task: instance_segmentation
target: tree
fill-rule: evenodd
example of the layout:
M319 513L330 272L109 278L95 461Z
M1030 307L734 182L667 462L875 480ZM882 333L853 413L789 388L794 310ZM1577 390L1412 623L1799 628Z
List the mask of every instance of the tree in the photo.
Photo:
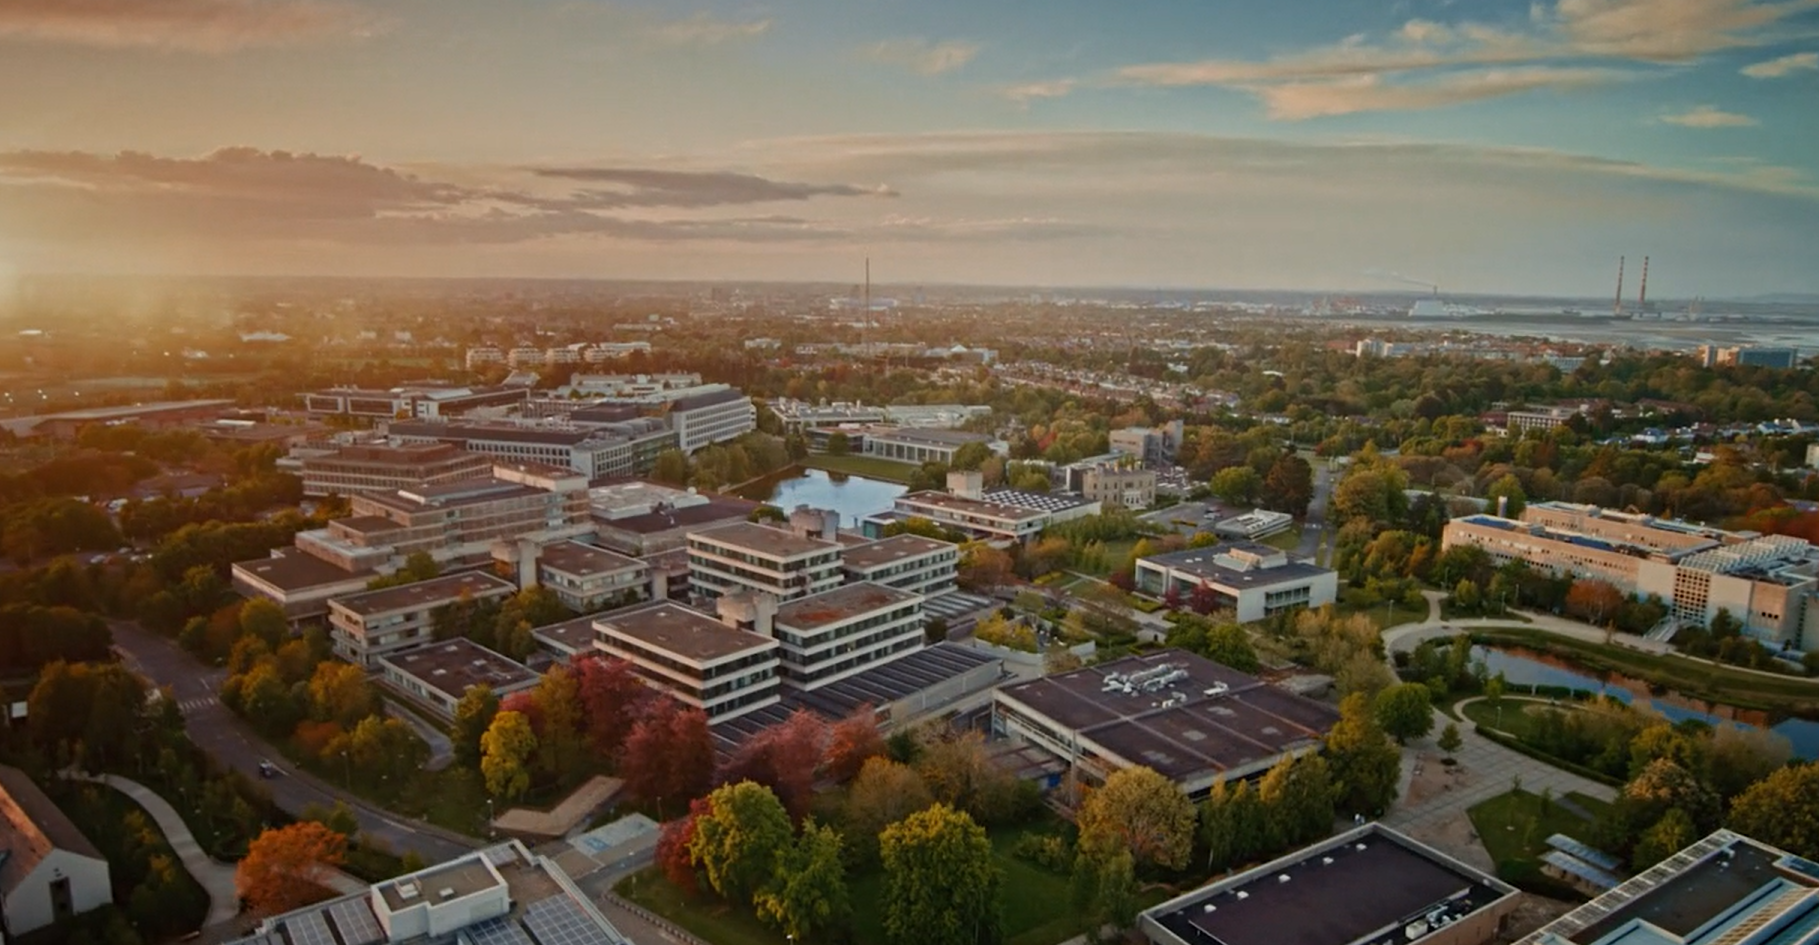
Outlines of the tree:
M848 789L842 818L857 862L870 863L877 853L877 837L885 827L933 804L934 798L920 775L907 765L885 758L873 758L866 761Z
M1433 715L1431 703L1431 690L1423 683L1402 683L1390 687L1379 693L1374 702L1374 710L1377 721L1384 731L1401 743L1427 735L1433 728Z
M1565 606L1569 613L1588 623L1601 626L1617 614L1625 601L1625 595L1612 584L1601 580L1581 579L1573 582L1567 594Z
M642 682L627 661L598 655L575 660L574 668L578 678L579 697L589 744L596 755L603 759L614 759L618 756L635 722L654 692Z
M1210 484L1211 492L1230 505L1253 505L1263 487L1263 479L1254 469L1247 465L1236 465L1222 470L1212 477Z
M998 941L1000 934L999 875L985 831L966 814L941 804L914 814L886 828L879 839L884 868L883 923L888 940L896 945L982 945Z
M618 768L626 782L627 791L636 799L660 804L666 799L679 805L707 793L712 778L714 765L713 744L705 713L698 709L681 709L669 700L653 700L627 737L620 755Z
M691 896L698 891L698 875L690 849L693 843L697 821L712 809L706 798L698 798L691 802L688 814L663 824L654 852L654 860L670 883Z
M921 746L916 769L938 802L965 812L980 821L989 823L1001 820L1011 814L1018 782L1015 777L995 764L986 749L980 732L970 731L958 735L926 739Z
M499 710L499 699L489 686L477 684L468 686L456 707L452 734L453 750L456 763L469 768L479 768L482 756L482 739Z
M850 439L845 433L836 432L827 437L826 451L829 456L847 456L850 452Z
M1819 857L1819 765L1802 765L1778 769L1736 796L1731 805L1728 824L1731 829L1809 859Z
M319 720L335 722L345 728L351 728L372 712L373 698L365 673L360 667L347 663L332 661L319 664L309 682L311 714Z
M268 648L275 650L281 646L289 633L288 619L278 604L266 598L255 597L248 600L240 609L238 616L240 628L243 634L263 641Z
M1714 728L1706 744L1706 768L1711 786L1724 798L1733 798L1787 764L1792 756L1792 745L1786 737L1769 729L1745 725L1721 724Z
M746 780L754 781L773 790L794 819L805 817L814 795L813 786L817 769L824 754L827 727L817 714L800 708L784 722L767 728L753 736L738 748L723 770L721 780L728 783Z
M1635 847L1631 857L1632 864L1639 870L1645 869L1669 857L1694 843L1699 837L1691 816L1679 808L1671 808L1655 824L1644 831Z
M987 459L991 458L993 454L988 444L981 442L969 442L957 448L949 465L952 470L968 471L979 470Z
M788 814L772 790L748 780L719 787L708 796L708 812L696 819L694 836L689 846L691 861L700 868L710 887L728 901L742 905L752 905L755 895L771 881L778 855L791 841L792 829Z
M842 855L842 836L830 827L820 826L811 819L805 822L798 838L778 853L771 881L755 896L754 907L759 917L784 931L792 941L808 942L825 940L846 927L850 919L851 908Z
M1492 510L1496 512L1499 499L1505 499L1503 514L1513 518L1519 517L1526 506L1527 496L1519 479L1512 473L1507 473L1490 485L1486 492Z
M328 883L331 870L343 861L346 850L346 837L317 822L305 820L284 827L266 829L248 845L247 854L237 866L235 876L236 888L251 910L261 914L280 914L333 895Z
M1263 810L1272 847L1295 846L1326 836L1331 830L1334 819L1333 794L1329 766L1317 753L1303 756L1283 759L1273 766L1258 783L1258 801Z
M1482 595L1478 584L1469 578L1462 578L1454 588L1452 602L1458 609L1467 613L1477 613L1482 605Z
M1463 742L1460 732L1456 723L1448 722L1442 731L1437 742L1437 746L1448 759L1452 758L1462 746Z
M1312 468L1308 462L1292 452L1284 452L1272 465L1265 476L1261 496L1262 504L1271 509L1286 512L1297 517L1305 516L1314 492Z
M489 793L503 800L515 800L529 787L530 777L527 763L538 744L527 716L517 711L501 710L497 714L481 739L481 770Z
M1334 787L1335 806L1343 813L1375 814L1386 809L1396 797L1400 772L1400 752L1376 722L1370 699L1365 693L1355 693L1342 700L1340 720L1329 733L1326 744L1326 754Z
M846 718L829 728L822 766L828 777L842 783L853 780L868 760L886 755L885 741L879 730L875 710L869 704L861 706Z
M981 542L965 545L961 554L957 579L960 586L969 591L989 593L1009 581L1013 573L1013 563L1009 553Z
M1080 807L1078 818L1081 847L1108 855L1117 850L1127 850L1139 864L1152 864L1173 870L1185 867L1193 842L1196 809L1174 782L1145 766L1133 766L1113 773L1102 787L1090 793Z
M530 694L537 722L537 765L549 778L558 779L577 770L583 759L582 707L579 698L578 680L568 667L559 664L550 668Z
M656 456L650 477L655 481L674 486L683 486L688 483L689 475L688 456L678 449L666 449Z

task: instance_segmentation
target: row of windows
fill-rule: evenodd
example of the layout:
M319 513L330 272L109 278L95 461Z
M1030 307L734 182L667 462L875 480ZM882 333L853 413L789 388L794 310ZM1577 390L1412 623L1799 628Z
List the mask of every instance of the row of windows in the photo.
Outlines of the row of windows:
M873 652L850 656L836 663L819 665L811 670L805 670L786 663L782 668L781 676L787 681L806 687L857 668L881 662L892 655L920 647L920 637L912 637L886 648Z
M781 626L777 626L776 635L785 645L800 650L812 650L837 640L861 634L876 627L898 624L919 617L921 613L920 602L910 602L891 610L851 624L805 634L790 631Z

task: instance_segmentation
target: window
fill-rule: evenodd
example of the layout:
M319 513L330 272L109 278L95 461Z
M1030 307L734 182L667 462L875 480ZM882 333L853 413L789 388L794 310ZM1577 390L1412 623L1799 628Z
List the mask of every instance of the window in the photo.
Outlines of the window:
M67 918L74 914L73 898L71 888L71 880L67 877L61 877L52 881L49 888L54 917L59 920Z

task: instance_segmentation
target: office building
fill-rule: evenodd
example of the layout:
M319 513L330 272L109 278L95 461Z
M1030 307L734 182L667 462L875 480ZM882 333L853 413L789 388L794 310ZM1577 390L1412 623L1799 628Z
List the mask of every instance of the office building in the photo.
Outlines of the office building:
M363 668L378 669L377 660L400 652L429 645L433 640L435 612L455 603L501 599L514 595L519 589L512 583L481 572L464 572L413 583L336 597L329 601L330 642L335 655Z
M956 590L959 547L951 543L909 534L901 534L893 537L848 547L844 550L842 566L847 582L870 582L929 597Z
M977 538L998 544L1027 543L1051 525L1100 512L1101 504L1080 496L1031 492L1009 489L984 490L979 471L955 471L948 474L948 492L924 491L897 497L890 512L868 518L861 524L868 537L880 537L890 524L918 517Z
M974 444L984 445L993 453L1004 454L1008 447L985 434L942 429L871 426L857 432L861 441L857 449L865 455L916 465L933 462L951 466L957 453L961 448Z
M1232 611L1239 622L1255 621L1291 609L1323 606L1336 600L1337 582L1335 571L1290 558L1285 552L1268 546L1245 543L1230 543L1212 547L1191 549L1138 559L1134 577L1137 591L1160 599L1173 595L1188 599L1198 590L1213 592L1218 609Z
M740 601L723 599L722 617L751 614L757 633L775 637L781 644L779 677L784 684L801 689L815 689L921 648L924 641L921 595L863 581L781 604L769 613L768 601L759 601L747 611L734 611Z
M514 840L467 854L450 861L378 883L366 889L262 920L252 935L231 941L228 945L390 945L407 942L448 945L632 945L554 860L532 853L522 842Z
M535 553L536 583L551 591L570 610L583 614L638 602L651 596L651 578L649 566L643 561L602 548L573 541L563 541L544 546Z
M496 347L486 346L467 349L464 356L464 363L466 368L471 371L479 370L492 366L505 364L506 358L504 351Z
M8 941L112 902L109 863L77 826L21 769L0 765L0 908Z
M629 662L644 682L707 714L710 723L718 723L778 702L779 641L774 638L734 627L679 604L666 601L601 615L594 620L597 647L609 655Z
M57 439L74 440L83 428L93 425L134 425L146 430L157 430L189 426L201 421L211 420L233 410L233 400L199 399L103 407L86 408L30 417L22 417L7 423L5 427L21 437L49 436Z
M1184 441L1184 426L1182 421L1175 420L1164 426L1152 428L1134 427L1111 431L1108 438L1110 448L1113 452L1133 457L1142 463L1159 464L1172 463Z
M531 462L567 467L591 479L631 476L648 472L657 454L676 445L675 434L659 421L646 419L619 424L585 425L556 421L535 424L500 421L463 423L397 422L388 427L389 435L401 443L444 443L511 462Z
M1819 609L1806 603L1819 585L1819 553L1805 540L1786 536L1726 531L1677 521L1571 503L1543 502L1527 505L1520 521L1478 514L1449 521L1443 533L1442 550L1465 543L1480 547L1499 565L1516 559L1560 576L1604 580L1626 593L1657 596L1670 607L1670 622L1707 626L1721 608L1743 623L1745 632L1771 647L1819 648Z
M1700 346L1697 357L1704 366L1731 365L1791 369L1799 365L1799 354L1798 349L1745 346L1722 347L1713 345Z
M465 638L456 638L381 657L378 662L382 682L387 686L447 720L454 719L457 706L470 686L484 686L499 698L534 688L542 677L521 664Z
M307 451L298 459L298 470L305 496L350 495L360 492L393 491L426 484L433 485L483 478L490 476L495 459L451 445L436 443L398 446L360 445L346 447L327 452Z
M895 427L954 429L977 417L992 415L991 407L984 405L940 404L875 406L843 402L814 404L798 400L783 399L769 402L768 406L781 422L785 432L803 433L813 428L863 427L873 425L886 425Z
M1380 824L1371 822L1246 871L1193 890L1142 912L1137 926L1151 945L1490 945L1517 906L1520 894L1516 888Z
M1117 506L1136 511L1149 508L1155 501L1157 475L1154 470L1113 463L1098 463L1079 469L1067 467L1065 471L1069 490L1077 492L1085 499L1106 506Z
M688 533L743 522L762 504L726 495L697 493L693 488L681 489L641 480L615 480L594 484L589 491L589 501L597 539L600 545L627 555L640 556L685 548Z
M841 546L834 541L797 534L780 528L743 522L690 533L687 538L691 587L698 596L713 597L744 590L768 593L783 602L833 589L842 583Z
M1258 509L1219 521L1213 526L1213 532L1221 537L1248 541L1252 541L1282 533L1293 527L1293 518L1287 513Z
M664 410L680 449L689 454L707 446L735 439L756 429L756 410L750 398L738 390L722 385L712 385L717 388L670 401Z
M423 384L380 390L337 388L302 395L306 411L313 419L338 416L362 419L389 421L404 418L434 419L454 417L475 409L520 404L527 399L528 391L522 388L477 388Z
M1719 830L1519 940L1518 945L1814 945L1819 942L1819 865L1731 831Z
M1547 430L1562 426L1580 413L1579 409L1560 406L1550 406L1524 410L1507 411L1507 429L1513 433L1525 433L1531 430Z
M318 623L327 617L330 598L360 592L380 573L369 567L343 568L294 546L274 550L269 557L232 564L231 578L235 591L244 597L263 597L279 605L293 626L309 623Z
M1117 770L1139 765L1158 771L1191 796L1203 796L1217 780L1242 778L1261 773L1285 757L1316 751L1339 716L1333 707L1283 690L1184 650L1169 649L1121 658L1070 672L1004 686L993 692L993 731L1035 745L1073 767L1088 782L1101 783Z

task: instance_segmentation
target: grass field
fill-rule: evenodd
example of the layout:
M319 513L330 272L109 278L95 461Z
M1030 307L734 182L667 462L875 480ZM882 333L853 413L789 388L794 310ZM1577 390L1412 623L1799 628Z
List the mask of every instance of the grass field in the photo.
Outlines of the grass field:
M1355 614L1362 614L1370 618L1380 632L1389 628L1403 624L1425 621L1428 615L1425 605L1419 610L1408 608L1398 602L1389 608L1382 603L1366 608L1355 607L1341 602L1335 605L1336 613L1341 617L1348 617Z
M1540 707L1545 707L1543 703L1507 698L1502 700L1501 709L1493 707L1487 702L1481 700L1468 703L1460 710L1468 720L1477 724L1503 731L1519 739L1528 740L1533 736L1533 717L1528 710Z
M1296 526L1272 536L1261 539L1260 543L1291 553L1297 550L1301 542L1301 529L1298 524Z
M802 459L801 466L897 483L907 483L917 467L910 464L866 456L814 454Z
M1045 871L1009 853L1022 831L999 831L991 835L997 862L1002 874L1001 898L1005 945L1054 945L1079 931L1080 921L1071 908L1068 877ZM670 884L654 866L626 878L615 891L714 945L789 945L783 935L761 924L748 909L731 907L710 894L691 896ZM885 945L880 904L883 891L883 873L874 870L849 878L854 917L853 941L860 945Z
M1474 638L1482 642L1530 648L1569 658L1590 669L1624 674L1679 691L1683 694L1746 708L1797 711L1819 711L1819 680L1795 676L1755 673L1684 657L1651 654L1552 634L1526 627L1512 626L1474 631Z
M1559 833L1590 842L1592 822L1582 818L1563 805L1526 791L1516 790L1494 797L1471 808L1468 814L1484 846L1497 866L1497 874L1504 880L1534 891L1552 891L1558 894L1572 895L1570 888L1542 875L1540 857L1548 849L1546 841L1549 836ZM1595 814L1604 807L1601 803L1581 795L1568 795L1575 804L1591 803L1587 810Z

